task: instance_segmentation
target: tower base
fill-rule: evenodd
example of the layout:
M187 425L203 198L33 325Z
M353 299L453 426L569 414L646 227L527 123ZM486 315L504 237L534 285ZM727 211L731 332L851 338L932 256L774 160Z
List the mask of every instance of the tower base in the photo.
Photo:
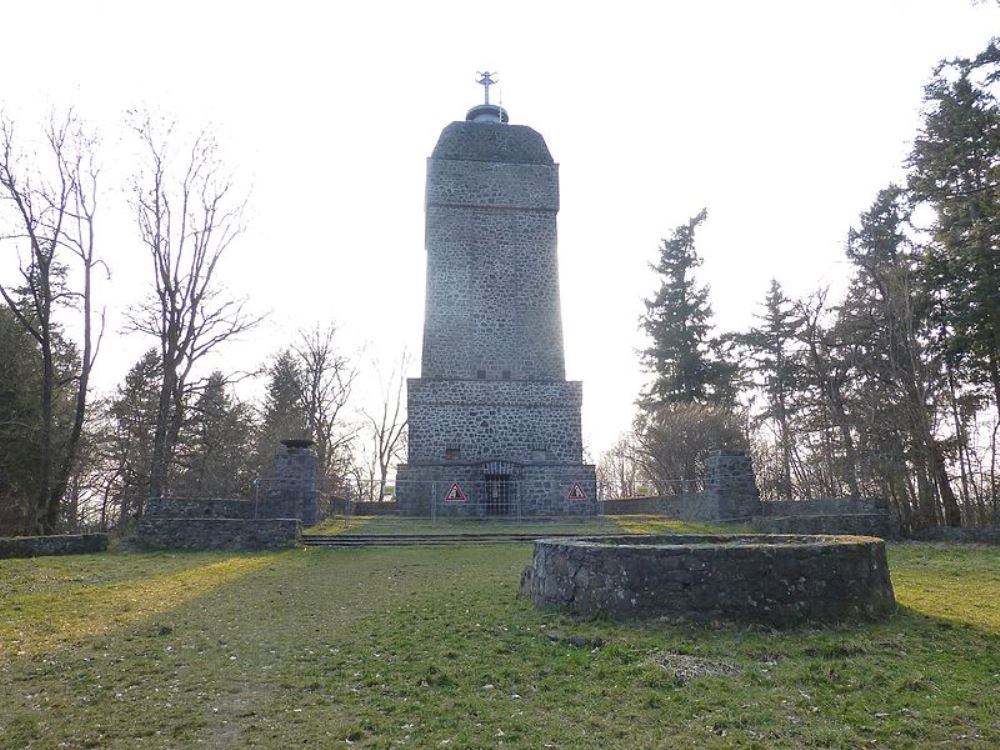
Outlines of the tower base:
M593 515L597 513L595 466L584 464L514 464L503 460L473 463L407 464L398 466L396 480L396 496L400 511L404 515L432 517L445 516L521 518L525 517Z

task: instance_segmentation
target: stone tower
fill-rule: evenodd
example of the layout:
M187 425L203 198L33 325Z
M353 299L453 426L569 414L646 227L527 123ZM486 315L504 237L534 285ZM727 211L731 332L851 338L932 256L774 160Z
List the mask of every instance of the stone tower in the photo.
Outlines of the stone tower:
M453 122L444 129L428 162L425 200L427 272L421 378L408 380L409 461L397 469L397 497L402 511L409 514L546 515L595 512L595 468L582 462L581 417L582 383L565 381L556 244L556 217L559 206L558 170L541 135L529 127L509 124L505 109L489 103L489 85L494 82L487 72L481 81L487 89L486 103L472 108L463 122Z

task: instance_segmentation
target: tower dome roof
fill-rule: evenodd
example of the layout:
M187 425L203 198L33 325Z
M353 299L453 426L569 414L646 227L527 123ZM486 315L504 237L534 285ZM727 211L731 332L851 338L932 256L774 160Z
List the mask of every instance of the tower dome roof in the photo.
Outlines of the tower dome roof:
M432 154L432 158L441 159L553 165L554 161L542 135L528 126L481 122L457 121L445 127Z
M482 123L498 123L505 124L509 122L509 117L507 111L501 106L488 103L473 106L466 114L466 120L471 122Z

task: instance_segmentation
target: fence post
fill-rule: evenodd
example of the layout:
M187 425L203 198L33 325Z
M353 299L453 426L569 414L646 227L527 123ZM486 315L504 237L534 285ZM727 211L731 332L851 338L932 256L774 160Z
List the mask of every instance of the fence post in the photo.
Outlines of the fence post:
M345 530L350 529L350 516L351 508L350 510L351 496L351 487L349 483L345 483L344 498L344 526Z

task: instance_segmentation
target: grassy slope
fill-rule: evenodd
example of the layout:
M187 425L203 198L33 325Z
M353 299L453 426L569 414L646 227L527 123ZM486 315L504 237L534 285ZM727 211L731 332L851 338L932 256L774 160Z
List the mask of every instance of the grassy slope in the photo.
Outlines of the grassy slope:
M900 545L891 548L891 568L902 612L886 624L774 633L766 630L647 624L578 623L534 608L515 596L519 572L531 555L527 544L406 549L310 550L264 555L188 554L124 554L0 561L0 748L265 747L526 747L702 747L1000 747L1000 549ZM663 650L734 662L744 668L738 677L705 677L681 684L647 657ZM550 630L607 641L600 649L580 648L546 637Z

